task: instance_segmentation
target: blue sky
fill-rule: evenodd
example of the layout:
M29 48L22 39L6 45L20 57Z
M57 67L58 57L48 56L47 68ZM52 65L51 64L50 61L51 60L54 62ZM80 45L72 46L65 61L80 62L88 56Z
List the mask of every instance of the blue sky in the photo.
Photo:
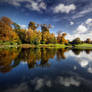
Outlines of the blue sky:
M63 32L67 32L68 34L67 38L71 37L71 38L79 36L80 37L82 35L86 35L81 37L82 39L90 37L92 37L88 32L92 32L91 30L92 26L92 0L0 0L0 17L5 16L9 17L10 18L15 22L21 25L23 26L21 27L27 27L29 22L32 21L33 21L39 24L49 24L53 25L53 29L52 27L51 32L55 32L56 34L60 29ZM88 24L85 22L89 21L89 23ZM76 36L74 35L77 34Z

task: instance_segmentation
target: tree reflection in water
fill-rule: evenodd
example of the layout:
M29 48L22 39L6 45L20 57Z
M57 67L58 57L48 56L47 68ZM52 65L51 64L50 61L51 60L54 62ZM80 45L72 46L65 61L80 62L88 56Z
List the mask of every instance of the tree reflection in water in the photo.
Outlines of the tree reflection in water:
M81 52L85 51L87 53L85 54L90 54L90 53L92 50L90 49L84 49L86 50L80 49L72 49L72 52L76 55L80 55Z
M14 65L12 63L14 59L16 59L20 51L20 49L10 48L12 49L4 49L0 50L0 72L4 73L8 72L12 69Z
M65 55L63 54L69 50L63 48L62 49L58 49L57 52L57 58L58 60L62 59L66 59Z
M15 48L11 48L9 49L1 49L0 52L0 72L5 73L10 71L11 70L15 67L19 65L21 61L22 62L24 63L26 62L28 66L28 68L40 67L44 66L43 67L47 66L48 67L50 66L49 59L54 59L55 55L56 56L58 60L65 59L66 59L66 56L63 54L69 50L67 49L63 49L65 48L60 49L50 48L40 48L42 49L34 48L27 49ZM79 55L81 51L82 51L84 50L79 50L73 49L72 51L75 55ZM84 51L88 54L90 54L90 50L86 50Z

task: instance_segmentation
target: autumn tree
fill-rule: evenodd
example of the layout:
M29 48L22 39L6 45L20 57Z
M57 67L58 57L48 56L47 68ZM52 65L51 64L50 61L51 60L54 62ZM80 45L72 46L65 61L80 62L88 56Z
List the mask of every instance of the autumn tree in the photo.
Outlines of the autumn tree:
M26 33L26 41L31 44L40 44L41 38L41 32L36 30L28 29L28 31Z
M17 31L17 33L22 43L27 43L26 40L26 29L19 29L21 30Z
M42 34L42 38L41 42L44 43L46 43L50 33L49 30L51 27L50 23L49 25L43 24L39 25L41 26Z
M15 43L18 39L19 41L19 38L17 34L15 34L17 33L12 30L12 25L13 23L10 18L6 17L2 17L1 19L0 17L0 40L5 41L15 41Z
M30 21L28 27L28 29L36 30L39 26L39 24L37 24L34 22Z
M36 37L34 41L34 44L40 44L41 40L42 33L41 33L39 29L39 31L35 30Z
M61 33L58 33L57 40L58 43L62 42L61 41L61 37L62 37Z
M41 26L42 33L47 32L49 32L49 30L51 27L50 23L49 25L45 24L41 24L40 26Z
M13 24L12 20L9 18L4 16L0 18L0 21L5 24L9 26L10 28L12 23Z
M46 42L47 44L50 43L54 44L57 43L57 40L54 33L49 34L51 33L49 33L47 36L47 41Z
M68 44L68 40L65 39L65 36L68 34L64 33L60 34L62 33L58 33L57 40L58 43L64 44Z
M26 43L26 38L25 40L26 33L26 29L21 29L20 25L16 23L13 23L13 25L14 29L13 29L18 35L20 39L20 42L25 43Z
M10 19L6 17L2 17L1 19L0 17L0 40L7 41L9 40L9 31L11 31L12 30L11 25L12 23Z
M65 39L65 36L68 34L64 33L63 32L61 39L61 44L68 44L68 40Z

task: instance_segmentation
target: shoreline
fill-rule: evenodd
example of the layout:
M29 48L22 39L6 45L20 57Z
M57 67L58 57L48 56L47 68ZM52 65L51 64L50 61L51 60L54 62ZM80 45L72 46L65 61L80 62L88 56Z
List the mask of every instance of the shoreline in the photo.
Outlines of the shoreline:
M17 48L19 47L22 48L72 48L72 46L70 46L62 44L41 44L37 45L27 44L21 44L19 45L0 45L0 48L15 48L13 47Z
M71 45L57 44L41 44L37 45L27 44L21 44L19 45L0 45L0 48L19 48L17 47L24 48L64 48L77 49L92 49L92 44L83 44L79 45L81 44L73 46Z

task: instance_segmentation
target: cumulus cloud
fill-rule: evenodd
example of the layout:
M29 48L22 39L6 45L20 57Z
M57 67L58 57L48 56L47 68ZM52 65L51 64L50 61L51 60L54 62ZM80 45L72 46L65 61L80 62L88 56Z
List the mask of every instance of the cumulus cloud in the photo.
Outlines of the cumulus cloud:
M73 32L73 34L69 34L69 32L66 37L67 39L72 40L78 37L80 37L81 40L86 40L88 38L92 38L92 19L90 18L88 19L83 23L80 24Z
M76 9L76 6L74 4L66 5L65 5L61 3L62 4L57 5L54 9L54 13L67 13L67 14L71 12L69 11L72 11Z
M88 28L87 30L87 27L82 24L80 25L79 25L76 31L76 33L83 33L87 32Z

